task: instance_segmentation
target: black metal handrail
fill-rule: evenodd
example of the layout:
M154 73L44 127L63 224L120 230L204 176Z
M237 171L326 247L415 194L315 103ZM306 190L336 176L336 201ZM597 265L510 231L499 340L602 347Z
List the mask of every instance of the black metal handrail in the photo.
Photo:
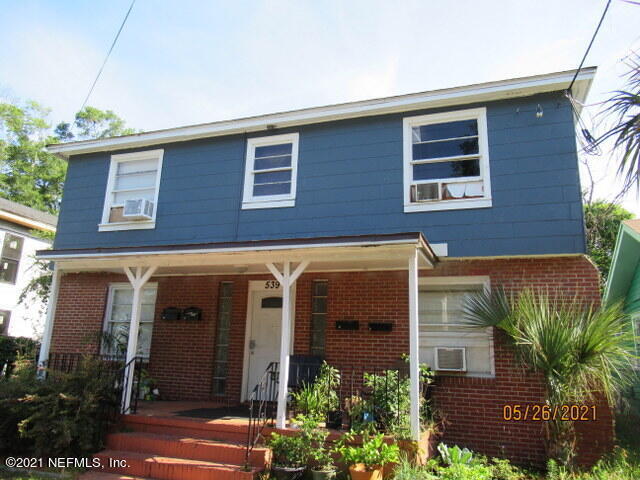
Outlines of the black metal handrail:
M276 411L276 401L279 379L279 366L278 362L270 362L257 385L254 387L249 397L249 423L247 433L247 440L245 456L245 465L249 466L249 458L252 451L259 440L266 424L270 421L272 425L274 423Z
M58 352L51 352L48 359L40 366L50 372L70 374L76 371L80 366L84 359L91 358L100 360L100 375L112 377L113 384L115 395L119 401L114 414L136 413L140 394L142 368L147 359L140 357L135 357L125 364L125 358L120 355L109 355L78 353ZM125 412L121 401L125 385L127 384L128 376L131 371L131 365L134 365L133 372L134 377L129 405L129 409Z

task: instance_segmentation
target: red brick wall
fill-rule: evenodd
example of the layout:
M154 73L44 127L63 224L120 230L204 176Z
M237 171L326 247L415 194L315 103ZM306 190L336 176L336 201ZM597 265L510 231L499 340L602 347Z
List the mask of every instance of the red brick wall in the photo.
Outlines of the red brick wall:
M505 404L541 404L544 393L542 382L537 376L518 368L512 352L500 334L494 336L495 378L458 378L450 376L439 376L434 393L434 403L443 412L445 419L443 441L450 444L455 443L491 455L506 456L521 463L540 464L544 462L544 448L541 422L510 422L503 420L503 408ZM492 286L502 286L507 292L516 292L528 286L546 289L552 294L570 296L579 295L585 302L598 304L600 300L598 271L590 261L583 257L560 257L555 258L443 261L434 270L421 272L421 276L458 276L485 275L490 277ZM578 432L586 438L579 445L579 461L586 463L591 463L612 447L613 429L611 410L600 404L597 410L597 421L578 424Z
M407 272L306 273L297 281L296 292L294 354L309 353L311 314L311 286L314 279L328 279L328 303L326 341L326 360L336 365L375 368L389 367L396 364L401 355L408 352ZM185 307L197 306L203 309L203 319L197 323L155 321L151 351L150 374L157 380L162 396L167 399L202 400L216 398L211 396L219 281L233 281L233 307L230 336L228 385L225 400L231 403L238 401L241 387L248 287L249 280L272 278L267 276L195 276L153 278L158 284L156 316L167 306ZM516 366L511 352L498 335L495 340L496 378L473 378L439 377L434 392L434 401L446 419L443 441L463 445L489 455L505 455L523 463L542 463L544 455L540 424L529 422L518 423L502 421L502 409L505 404L540 403L544 395L539 379ZM599 302L598 273L594 266L583 257L443 261L434 270L421 272L421 276L450 276L489 275L492 285L502 285L509 291L517 291L527 286L541 287L570 295L577 294L589 302ZM97 346L81 342L87 334L99 331L102 325L109 282L126 281L122 276L102 274L70 274L62 277L59 301L53 335L52 351L97 351ZM610 447L613 433L610 411L599 407L600 421L579 425L579 432L590 440L582 442L581 459L591 460ZM395 324L392 332L369 332L367 326L369 321L383 321ZM359 320L359 331L337 331L334 326L336 320Z

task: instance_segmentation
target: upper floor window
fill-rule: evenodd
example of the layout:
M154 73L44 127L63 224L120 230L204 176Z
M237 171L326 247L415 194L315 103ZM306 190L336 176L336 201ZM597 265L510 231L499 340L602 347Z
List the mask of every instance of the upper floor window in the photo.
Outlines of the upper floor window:
M473 109L404 118L404 212L412 212L487 207L491 207L491 195L486 116L486 108Z
M0 282L15 284L17 279L20 261L22 253L24 239L20 237L7 232L4 237L1 254L0 263Z
M282 207L293 207L295 202L299 135L296 133L248 139L247 148L243 200L242 209Z
M154 228L156 215L163 155L163 150L152 150L125 154L112 155L105 199L102 222L99 227L100 231Z

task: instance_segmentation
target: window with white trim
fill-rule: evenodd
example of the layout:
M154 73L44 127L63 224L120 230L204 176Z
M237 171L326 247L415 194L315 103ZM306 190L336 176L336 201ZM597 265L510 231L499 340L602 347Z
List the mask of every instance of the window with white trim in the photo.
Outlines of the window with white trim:
M126 352L131 318L133 295L133 288L128 284L110 284L104 327L105 333L102 346L102 354L124 356ZM149 284L142 289L142 305L138 339L137 355L149 359L151 344L157 291L157 284Z
M404 190L404 212L410 212L491 207L491 193L488 148L486 113L486 108L464 110L405 118L403 122Z
M450 373L465 374L469 376L494 376L492 329L471 329L463 324L463 306L467 297L488 288L488 277L429 277L420 279L419 302L420 361L427 364L440 373Z
M243 199L242 209L260 208L291 207L295 205L299 135L297 133L247 139L247 147Z
M126 154L112 155L105 199L102 221L98 229L104 231L155 228L155 223L163 156L163 150L151 150Z

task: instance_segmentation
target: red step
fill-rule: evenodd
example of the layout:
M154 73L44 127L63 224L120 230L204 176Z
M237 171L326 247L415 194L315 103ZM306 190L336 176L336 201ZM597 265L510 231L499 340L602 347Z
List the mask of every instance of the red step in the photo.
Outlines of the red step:
M246 445L206 439L185 437L174 435L140 432L128 432L126 433L114 433L107 436L107 448L113 450L155 454L168 457L207 461L238 465L245 465ZM255 447L249 456L249 465L261 468L270 463L271 451L265 448Z
M257 474L261 469L252 466L249 470L244 470L241 466L224 463L169 457L145 453L113 450L105 450L95 455L96 458L100 459L106 472L123 474L128 476L152 478L159 480L254 480ZM114 459L110 467L110 459Z
M154 416L134 415L125 415L122 420L122 425L126 428L138 432L173 435L191 438L201 438L205 439L227 441L235 443L245 443L247 439L248 426L246 422L237 423L184 418Z
M93 470L84 473L77 477L77 480L148 480L141 477L135 477L113 473L109 473Z

